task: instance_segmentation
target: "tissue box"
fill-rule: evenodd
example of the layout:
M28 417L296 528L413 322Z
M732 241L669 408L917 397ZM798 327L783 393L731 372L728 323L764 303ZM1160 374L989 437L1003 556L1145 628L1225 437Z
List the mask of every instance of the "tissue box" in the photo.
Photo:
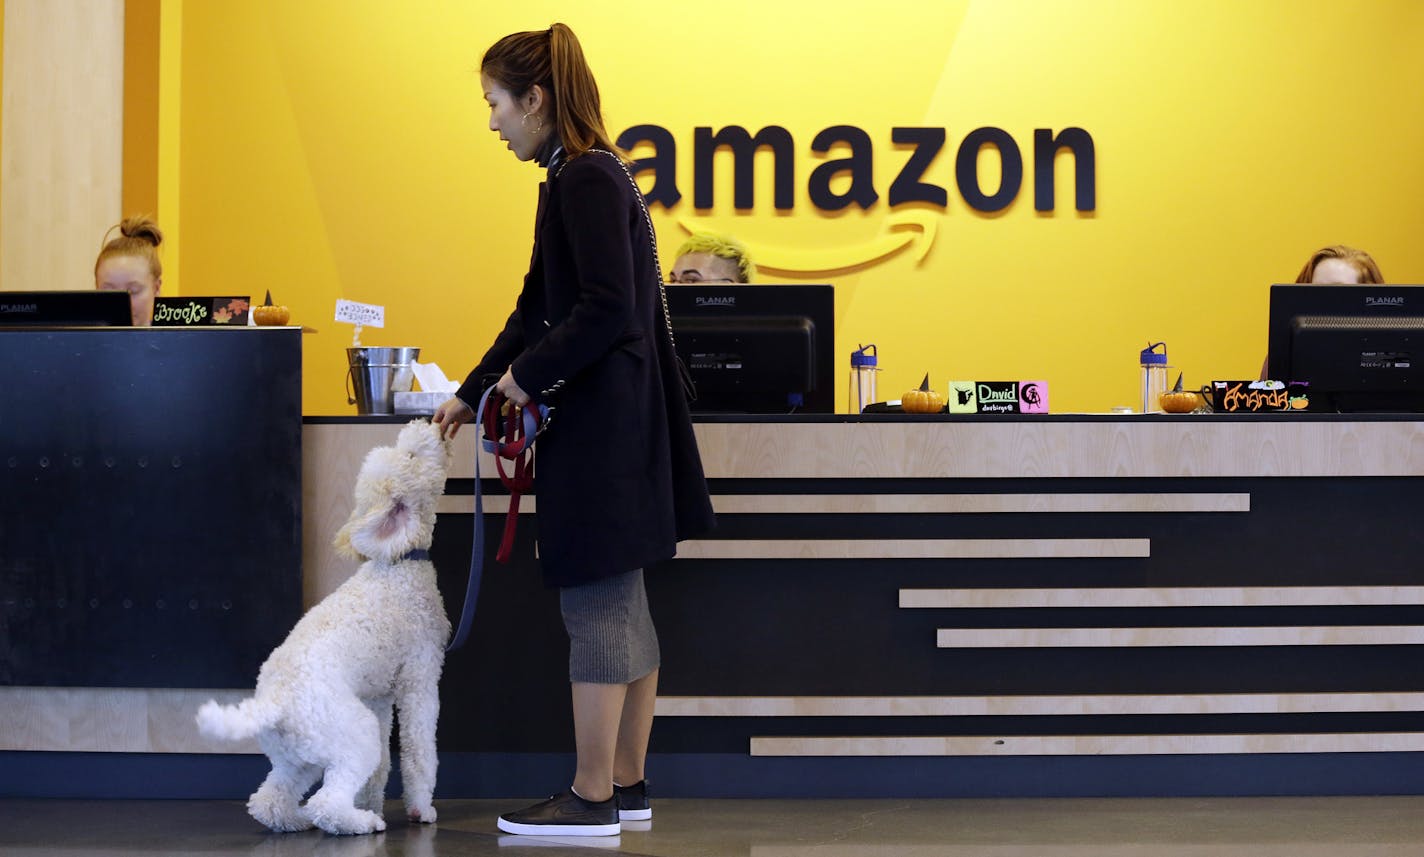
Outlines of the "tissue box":
M413 391L409 392L393 392L393 405L394 413L398 415L432 415L437 407L450 397L451 393L436 391Z

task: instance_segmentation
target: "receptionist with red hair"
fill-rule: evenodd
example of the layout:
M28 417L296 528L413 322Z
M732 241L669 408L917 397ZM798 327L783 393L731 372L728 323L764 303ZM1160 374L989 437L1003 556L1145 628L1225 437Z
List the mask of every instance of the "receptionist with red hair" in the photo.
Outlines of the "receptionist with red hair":
M1331 245L1316 251L1302 269L1294 282L1301 284L1383 284L1384 279L1375 260L1365 251L1343 245Z
M1317 250L1303 267L1295 280L1297 284L1334 285L1383 284L1384 279L1379 267L1373 258L1365 251L1344 245L1330 245ZM1268 378L1269 356L1260 369L1260 381Z
M163 270L156 250L163 241L162 233L155 222L147 217L129 217L109 229L110 234L117 228L120 234L105 242L95 262L95 287L100 290L122 291L129 295L133 326L147 326L152 323L155 299L160 291Z

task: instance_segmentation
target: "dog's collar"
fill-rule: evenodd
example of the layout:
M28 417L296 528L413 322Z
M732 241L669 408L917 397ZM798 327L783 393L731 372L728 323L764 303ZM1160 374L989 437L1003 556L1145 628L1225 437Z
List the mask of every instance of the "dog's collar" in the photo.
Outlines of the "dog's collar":
M423 561L431 559L428 549L412 549L397 559L399 561L416 560Z

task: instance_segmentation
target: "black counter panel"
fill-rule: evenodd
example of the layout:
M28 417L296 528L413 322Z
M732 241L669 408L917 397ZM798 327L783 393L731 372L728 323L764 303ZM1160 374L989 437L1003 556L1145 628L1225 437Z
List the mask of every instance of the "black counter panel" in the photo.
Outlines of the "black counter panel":
M103 687L242 687L254 684L257 668L301 614L301 330L164 329L0 330L0 365L7 367L0 400L0 684Z

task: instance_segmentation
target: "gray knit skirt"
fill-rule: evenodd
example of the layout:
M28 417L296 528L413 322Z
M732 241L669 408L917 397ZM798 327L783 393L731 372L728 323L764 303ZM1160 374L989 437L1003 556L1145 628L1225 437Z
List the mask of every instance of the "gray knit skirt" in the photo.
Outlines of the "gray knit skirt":
M570 640L570 681L579 683L626 684L643 677L659 667L660 654L656 632L649 611L642 570L638 569L587 584L560 589L560 603L564 624Z

